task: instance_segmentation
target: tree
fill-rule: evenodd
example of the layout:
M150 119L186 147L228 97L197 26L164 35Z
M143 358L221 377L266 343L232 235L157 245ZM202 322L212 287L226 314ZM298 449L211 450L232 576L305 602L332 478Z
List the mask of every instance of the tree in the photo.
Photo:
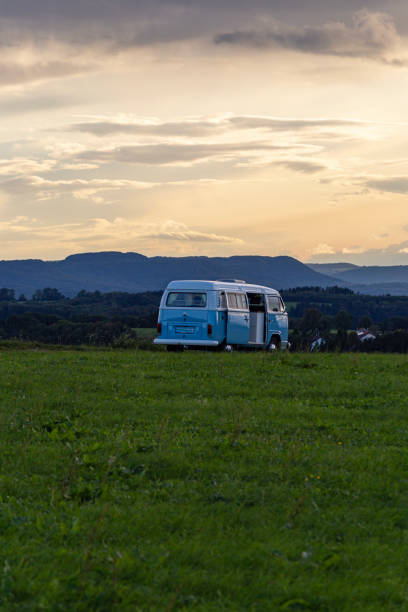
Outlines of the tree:
M13 289L5 288L1 288L0 291L0 301L14 301L15 299L15 293Z
M314 331L319 329L320 324L322 317L322 313L316 308L308 308L304 313L300 321L299 328L305 333L313 333Z
M339 331L346 331L351 327L353 323L353 319L349 313L345 310L340 310L337 314L335 318L336 329Z
M366 329L370 328L373 322L372 321L370 317L366 315L363 315L363 316L359 318L358 324L358 328L361 328Z
M55 301L65 299L64 295L57 290L59 289L47 287L42 290L36 290L32 297L33 301Z
M388 319L387 323L387 327L391 330L399 330L397 329L407 330L408 328L408 317L399 316L395 316Z
M324 315L321 319L320 323L319 324L319 328L322 333L326 335L329 334L332 329L335 328L335 317L331 315Z

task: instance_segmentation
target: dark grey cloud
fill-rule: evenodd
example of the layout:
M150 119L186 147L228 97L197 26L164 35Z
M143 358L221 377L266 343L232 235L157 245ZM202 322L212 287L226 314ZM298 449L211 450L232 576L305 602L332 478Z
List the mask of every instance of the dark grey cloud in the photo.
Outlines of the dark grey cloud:
M344 0L340 3L336 0L284 0L252 0L250 4L245 0L208 0L204 3L200 0L106 0L99 2L92 0L72 0L68 3L64 0L12 0L4 0L0 5L0 17L4 19L16 20L34 19L50 27L59 21L85 20L102 21L128 20L134 18L153 19L159 15L170 15L174 13L180 16L198 11L204 14L229 15L230 21L237 15L241 18L256 14L285 16L300 14L303 21L306 14L313 20L318 16L325 19L331 14L333 19L359 9L363 6L373 11L384 10L384 0ZM391 0L386 9L395 11L399 14L406 10L405 0Z
M399 194L408 194L408 176L400 176L398 177L390 177L378 179L373 179L369 180L365 183L368 188L379 191L383 192L387 192Z
M239 0L232 6L230 2L218 3L214 0L209 0L204 4L199 0L106 0L99 2L92 0L37 0L33 2L26 0L0 3L0 44L13 44L18 40L27 38L39 42L48 36L54 39L69 41L77 45L90 45L99 43L113 50L186 40L214 33L214 25L231 23L232 16L239 23L248 12L248 8L244 0ZM261 6L265 6L267 0L256 0Z
M214 39L215 45L224 45L262 49L283 49L309 53L349 57L362 57L386 61L402 66L403 61L397 57L388 58L388 54L392 53L400 41L392 16L383 13L373 12L363 9L354 13L352 22L349 26L345 22L331 21L322 25L298 26L286 25L275 22L259 28L231 31L218 34Z
M116 162L152 165L163 165L183 163L192 163L211 158L230 157L237 157L243 154L259 153L266 151L275 151L290 148L283 146L277 146L262 142L238 142L240 143L188 144L163 144L128 146L118 147L106 151L100 150L88 150L77 155L76 159L98 162Z
M332 37L336 35L339 42L355 30L354 26L344 29L335 27L336 22L347 21L351 13L361 9L361 0L312 0L306 2L299 0L253 0L249 3L245 0L145 0L106 0L98 2L94 0L13 0L4 0L0 5L0 45L13 44L27 38L41 43L46 38L69 41L77 45L93 45L96 41L114 49L171 42L203 37L211 39L216 32L221 32L217 42L266 46L271 44L317 52L332 47ZM401 28L406 27L408 20L405 0L393 0L386 8L392 11ZM291 25L285 28L266 30L247 26L266 19L274 19ZM379 0L367 0L362 5L372 12L384 9L384 3ZM358 31L364 35L368 45L371 34L363 28ZM326 22L332 22L332 26L321 26ZM310 24L309 28L304 28L305 23Z

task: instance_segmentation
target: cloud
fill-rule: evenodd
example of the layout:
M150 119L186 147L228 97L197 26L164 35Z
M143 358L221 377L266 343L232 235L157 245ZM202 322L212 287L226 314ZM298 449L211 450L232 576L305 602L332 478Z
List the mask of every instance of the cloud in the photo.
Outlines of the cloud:
M113 191L134 190L143 190L153 188L159 184L140 181L120 179L92 179L54 180L46 179L37 175L25 176L10 179L0 183L1 190L12 195L18 195L32 193L38 200L46 200L58 197L66 193L72 194L75 199L87 199L99 204L105 201L99 194Z
M217 243L229 245L240 245L244 243L240 238L192 229L184 223L171 220L153 223L144 223L137 220L118 217L111 220L104 218L93 218L78 222L58 224L44 224L35 218L31 219L25 216L19 216L7 221L0 222L0 239L9 241L18 238L55 240L68 245L95 243L115 245L122 243L127 245L143 243L174 241L188 243Z
M55 180L47 179L37 175L10 177L0 182L0 191L13 196L29 195L38 200L44 200L55 199L67 193L76 199L87 199L99 204L109 204L113 202L105 199L110 192L141 191L164 187L171 188L184 187L194 185L209 185L222 184L229 181L219 179L203 178L187 180L181 180L150 182L125 179L61 179Z
M325 164L321 163L304 160L292 160L288 159L288 160L273 162L273 165L286 167L287 169L305 174L311 174L325 170L328 168Z
M243 240L234 237L202 232L189 229L188 226L183 223L168 221L160 227L146 232L143 236L144 239L153 238L164 240L191 241L194 242L207 242L228 243L243 244Z
M351 247L345 247L341 249L341 253L344 254L361 254L365 252L365 248L357 245L355 245Z
M97 164L85 163L66 163L60 165L60 169L63 170L70 170L77 171L88 170L97 169L98 165Z
M295 157L293 158L286 157L279 159L260 159L256 158L243 161L236 164L239 168L244 167L248 167L250 168L256 166L262 168L281 167L291 171L306 174L312 174L323 171L328 170L329 166L320 160L311 160Z
M313 0L303 3L293 0L254 0L250 3L240 0L205 0L153 0L120 0L95 3L91 0L70 0L69 5L63 0L38 0L34 3L26 0L2 3L0 7L0 47L4 48L25 44L40 48L56 41L66 44L77 50L91 49L98 64L101 58L109 59L137 50L149 48L168 52L170 44L173 49L199 44L201 49L215 40L220 55L220 44L260 48L283 48L315 53L328 53L334 55L376 57L391 49L400 41L392 17L383 13L366 9L355 12L350 26L343 21L362 4L357 0L345 0L341 3ZM392 0L393 10L399 26L407 23L405 0ZM380 0L369 0L368 4L374 8L381 5ZM311 23L311 26L287 25L293 23ZM249 23L260 23L259 27L248 28ZM312 25L330 19L323 25ZM397 57L389 60L398 63Z
M318 131L330 129L367 126L372 124L367 121L330 118L283 118L267 116L244 116L215 117L211 119L201 118L188 118L171 122L161 122L157 120L123 120L119 121L106 119L102 121L81 122L73 124L67 127L65 131L86 133L101 137L105 137L113 134L167 137L173 136L178 137L204 137L210 135L215 135L226 131L241 130L261 130L273 132L295 132L307 130L313 130Z
M86 64L64 61L40 61L32 63L0 62L0 85L7 86L42 81L87 73L95 69L95 64L86 65Z
M321 245L312 251L312 255L311 262L328 263L332 263L346 261L359 265L408 265L408 241L389 245L382 248L377 248L365 249L361 246L342 247L339 251L329 246L327 250L323 248L329 245Z
M253 142L222 143L172 144L156 144L146 145L124 146L106 150L90 150L79 153L76 158L93 162L119 162L131 164L160 165L173 165L184 164L189 165L211 159L228 159L240 157L246 154L253 155L268 152L296 148L296 146L278 145L272 145L266 142Z
M11 97L0 98L0 112L2 116L9 115L15 115L29 113L46 111L52 109L58 109L66 107L71 107L80 103L79 98L73 95L67 95L63 96L59 94L55 93L52 95L15 95Z
M262 116L236 116L227 119L233 126L240 129L265 129L273 131L297 131L313 129L321 129L345 127L367 125L367 121L330 118L319 118L315 119L307 118L285 118Z
M387 192L405 195L408 194L408 176L401 176L399 177L387 177L376 179L366 180L366 186L371 189L383 192Z
M214 39L215 45L226 45L259 49L283 49L301 52L336 56L369 58L399 65L403 65L404 61L397 57L388 57L401 46L401 40L398 34L392 17L384 13L372 12L365 9L353 13L351 26L347 25L343 22L329 22L320 26L287 26L273 21L270 26L258 29L240 30L218 34Z
M385 6L380 0L368 0L364 3L359 0L344 0L340 3L333 0L309 0L301 3L297 0L253 0L249 3L245 0L180 0L120 0L100 2L96 5L94 0L72 0L68 3L64 0L15 0L0 4L0 21L3 25L2 38L7 42L26 31L32 40L49 32L52 37L70 37L78 44L86 40L93 41L97 38L114 41L118 45L137 45L158 44L203 36L228 28L241 28L255 18L259 20L272 16L284 21L292 19L302 23L313 23L335 18L342 19L363 6L372 7L375 16L375 8ZM392 0L391 5L399 23L406 22L406 0Z
M329 254L333 254L335 253L335 249L329 245L325 243L319 243L317 246L312 249L312 254L315 255Z
M173 136L191 136L195 137L206 136L218 132L227 127L226 122L223 123L214 121L194 120L184 120L186 121L164 122L155 122L149 121L135 122L100 121L79 123L71 125L68 129L70 131L88 133L97 136L103 137L113 134L138 135Z
M10 159L0 159L0 176L16 176L34 173L49 172L55 165L55 160L48 159L46 160L36 160L21 158L14 158Z

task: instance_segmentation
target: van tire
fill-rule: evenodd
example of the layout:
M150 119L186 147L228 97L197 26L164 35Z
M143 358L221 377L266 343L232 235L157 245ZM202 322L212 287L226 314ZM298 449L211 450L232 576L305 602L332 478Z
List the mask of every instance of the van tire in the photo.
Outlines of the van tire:
M281 341L279 336L272 336L271 340L268 346L268 350L271 351L279 351L281 348Z

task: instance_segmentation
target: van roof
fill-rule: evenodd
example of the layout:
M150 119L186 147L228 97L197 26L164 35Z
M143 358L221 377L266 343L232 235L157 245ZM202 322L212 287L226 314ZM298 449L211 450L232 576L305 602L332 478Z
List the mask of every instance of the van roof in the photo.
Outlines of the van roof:
M253 284L237 282L229 282L213 280L176 280L169 283L166 289L169 290L195 290L199 289L204 290L218 290L250 292L279 295L279 292L275 289L265 286Z

